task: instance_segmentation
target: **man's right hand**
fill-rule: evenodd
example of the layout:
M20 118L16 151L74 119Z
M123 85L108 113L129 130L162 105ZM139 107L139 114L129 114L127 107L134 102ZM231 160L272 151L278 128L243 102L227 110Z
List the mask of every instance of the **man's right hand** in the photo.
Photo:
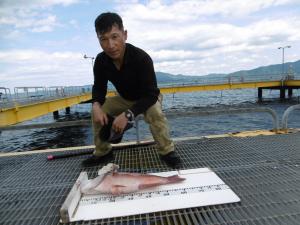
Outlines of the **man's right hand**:
M99 103L98 102L94 102L92 106L93 118L94 122L96 123L100 123L102 127L108 123L108 119L106 113L103 112Z

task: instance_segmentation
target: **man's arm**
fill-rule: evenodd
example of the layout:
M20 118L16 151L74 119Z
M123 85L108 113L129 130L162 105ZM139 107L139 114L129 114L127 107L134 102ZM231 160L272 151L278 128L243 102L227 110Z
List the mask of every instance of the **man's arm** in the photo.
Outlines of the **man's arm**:
M108 123L108 119L106 114L101 108L101 106L99 102L94 102L92 106L93 120L96 123L100 123L102 126Z
M144 112L158 100L159 90L157 87L156 78L153 65L152 59L148 55L141 59L138 63L138 74L140 76L136 79L139 79L139 90L136 90L138 95L142 97L129 109L134 115L134 117ZM126 126L128 120L123 111L121 114L116 117L113 123L113 129L117 132L122 132Z
M95 60L94 66L93 68L94 80L94 84L92 88L92 102L99 102L102 106L105 101L105 97L107 93L107 85L108 81L104 74L105 74L104 71L105 69L101 62L100 55L98 55Z
M102 111L101 106L105 102L105 98L107 91L107 84L108 80L107 79L103 74L104 74L102 70L103 70L101 64L99 60L99 57L96 57L96 58L93 70L94 74L94 84L92 90L92 108L93 118L94 122L99 123L103 126L103 125L107 124L108 120L106 114Z
M141 98L129 109L133 112L134 116L136 116L147 111L148 108L154 104L155 104L158 99L159 92L160 92L157 86L157 82L152 59L148 55L142 59L139 64L139 70L140 88L140 92Z

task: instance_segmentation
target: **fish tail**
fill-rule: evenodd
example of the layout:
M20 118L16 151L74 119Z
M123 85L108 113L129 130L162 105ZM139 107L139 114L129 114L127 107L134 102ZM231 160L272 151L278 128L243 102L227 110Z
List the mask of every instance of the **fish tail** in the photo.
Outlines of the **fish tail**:
M181 182L185 180L186 179L178 176L178 175L174 175L172 176L166 177L167 181L167 183L176 183Z

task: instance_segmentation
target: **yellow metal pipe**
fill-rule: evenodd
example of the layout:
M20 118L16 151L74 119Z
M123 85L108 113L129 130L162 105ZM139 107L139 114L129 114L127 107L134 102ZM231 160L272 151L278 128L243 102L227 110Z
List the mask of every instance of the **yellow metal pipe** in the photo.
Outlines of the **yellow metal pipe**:
M40 102L26 105L20 105L16 104L14 108L1 109L0 114L0 126L6 126L19 123L28 120L62 109L78 104L82 102L88 101L92 99L91 93L87 93L81 95L62 98L57 99L53 100ZM115 91L109 91L106 95L111 96L117 95Z
M285 85L288 86L299 86L300 88L300 80L287 80L286 82L285 80Z
M62 98L54 100L35 103L33 104L25 105L19 106L21 105L16 105L15 107L6 109L2 109L0 113L0 126L5 126L14 124L18 123L38 117L64 108L77 104L81 102L87 101L91 99L91 93L87 93L87 94Z
M64 108L69 107L78 103L91 100L92 96L90 92L82 95L67 97L49 101L40 102L28 105L21 106L16 104L15 107L6 109L1 109L0 114L0 126L6 126L18 123L38 117ZM207 91L211 91L231 89L253 88L266 87L277 87L282 85L291 86L300 86L300 80L289 80L284 82L280 81L272 81L250 82L237 83L215 84L184 86L164 87L160 87L161 93L166 94L170 93L183 92ZM116 95L116 91L108 91L107 96L112 96Z
M219 90L234 89L251 88L266 87L270 87L281 86L281 81L271 81L265 82L261 81L263 82L247 82L241 83L213 84L203 85L185 86L165 87L161 87L160 89L162 94L181 92L185 92L204 91L214 91Z

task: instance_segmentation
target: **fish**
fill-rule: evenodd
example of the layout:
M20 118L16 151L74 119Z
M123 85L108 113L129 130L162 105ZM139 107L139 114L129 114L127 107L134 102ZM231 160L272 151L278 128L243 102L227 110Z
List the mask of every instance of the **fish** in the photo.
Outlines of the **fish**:
M83 194L110 194L115 196L123 194L127 194L137 192L149 188L157 186L181 182L186 179L176 175L165 177L149 174L133 173L117 172L116 170L117 166L112 166L112 171L106 172L106 174L101 174L97 177L93 179L88 183L81 189ZM91 186L91 181L93 183ZM103 176L100 178L98 177Z
M115 195L126 194L136 192L147 188L174 183L178 183L186 179L182 178L177 175L170 176L168 177L164 177L153 175L142 174L136 173L116 173L110 174L105 177L99 185L93 189L97 191L102 194L110 194Z

